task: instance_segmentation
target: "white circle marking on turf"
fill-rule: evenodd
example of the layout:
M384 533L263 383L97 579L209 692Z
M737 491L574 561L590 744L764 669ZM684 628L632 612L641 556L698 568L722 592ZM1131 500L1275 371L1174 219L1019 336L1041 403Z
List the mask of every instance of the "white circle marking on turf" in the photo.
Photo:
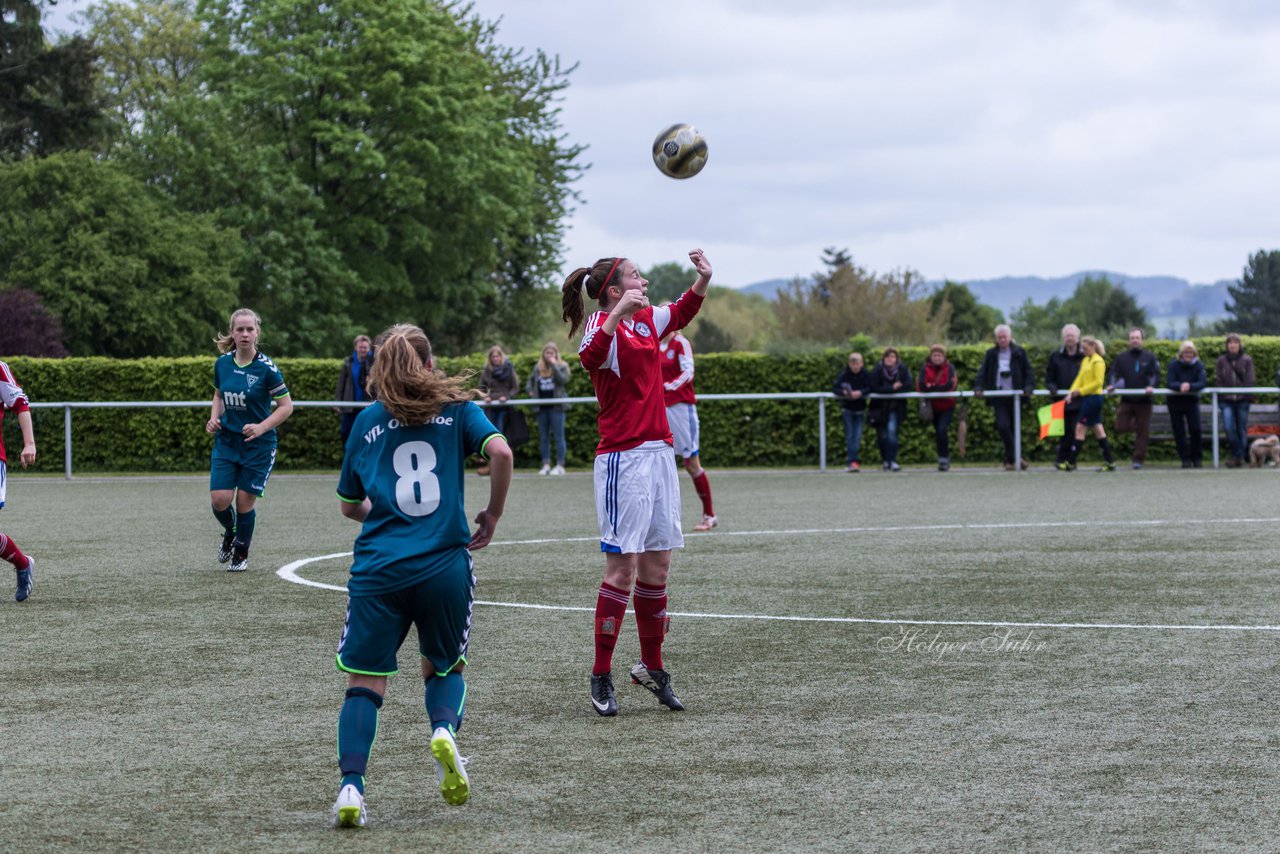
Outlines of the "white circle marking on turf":
M1260 625L1090 623L1063 623L1008 621L963 621L875 618L669 612L671 616L691 618L849 624L1082 629L1194 631L1237 631L1280 632L1280 626ZM1035 523L991 523L866 527L835 529L803 529L799 530L722 532L705 536L729 536L892 532L907 530L933 531L938 530L1071 527L1098 525L1097 522L1039 522ZM296 584L346 593L346 587L305 579L297 571L308 564L352 556L350 551L301 559L282 566L276 572L278 577ZM594 612L594 607L474 600L477 605L535 610ZM593 537L578 537L492 542L489 546L524 545L599 541ZM1111 527L1185 525L1189 522L1185 520L1148 520L1106 523ZM1236 519L1204 520L1200 524L1230 523L1251 524L1280 522L1276 517Z

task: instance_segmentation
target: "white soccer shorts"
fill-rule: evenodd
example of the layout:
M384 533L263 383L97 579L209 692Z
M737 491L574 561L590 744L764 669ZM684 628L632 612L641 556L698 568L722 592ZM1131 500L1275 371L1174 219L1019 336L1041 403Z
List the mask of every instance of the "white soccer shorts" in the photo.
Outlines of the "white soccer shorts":
M698 455L700 447L699 423L695 404L678 403L666 408L670 430L673 436L675 454L686 460Z
M627 554L683 548L684 542L681 530L679 483L672 447L661 441L650 441L632 449L597 455L594 467L595 493L602 551Z

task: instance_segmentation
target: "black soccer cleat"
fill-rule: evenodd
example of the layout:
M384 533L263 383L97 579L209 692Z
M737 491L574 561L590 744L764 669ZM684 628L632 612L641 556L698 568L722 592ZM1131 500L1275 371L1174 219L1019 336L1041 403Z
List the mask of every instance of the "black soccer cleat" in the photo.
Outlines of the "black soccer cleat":
M219 563L226 563L232 558L232 550L234 539L234 531L228 531L224 533L217 555L217 559Z
M685 707L675 694L671 686L669 674L665 670L646 668L643 663L638 663L631 668L630 674L632 682L645 688L655 695L660 703L673 711L683 711Z
M594 709L601 716L616 716L618 709L615 692L610 672L599 675L592 674L590 682L591 686L591 698Z
M228 572L242 572L247 570L248 566L248 557L247 550L237 545L232 548L233 554L227 568Z

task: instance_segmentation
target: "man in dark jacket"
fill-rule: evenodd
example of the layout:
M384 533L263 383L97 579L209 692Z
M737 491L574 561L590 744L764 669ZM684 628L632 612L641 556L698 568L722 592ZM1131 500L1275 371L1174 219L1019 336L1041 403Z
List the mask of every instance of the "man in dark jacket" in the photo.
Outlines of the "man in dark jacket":
M1079 327L1074 324L1067 324L1061 331L1063 346L1050 355L1046 372L1046 389L1055 397L1066 394L1077 376L1084 354L1079 345L1080 333ZM1067 461L1075 432L1075 428L1080 416L1082 397L1068 398L1064 411L1064 432L1058 443L1055 463Z
M1112 367L1111 380L1106 390L1110 392L1116 389L1145 390L1145 396L1123 395L1117 409L1114 431L1118 433L1133 432L1135 437L1132 459L1132 469L1142 469L1149 441L1153 400L1151 396L1154 389L1161 384L1161 367L1155 355L1144 347L1143 329L1134 327L1128 334L1129 349L1117 356Z
M975 379L974 388L976 396L983 396L984 391L1005 390L1016 390L1021 392L1021 398L1002 396L989 398L985 401L994 411L996 428L1004 447L1003 459L1006 470L1012 470L1017 463L1024 469L1029 465L1024 459L1016 459L1014 452L1013 416L1015 399L1028 400L1034 389L1034 378L1030 362L1025 350L1013 342L1009 325L1001 324L994 329L995 346L986 351L982 365Z
M368 399L368 377L372 362L370 337L360 334L353 341L353 352L345 357L335 391L335 400L345 402L359 402ZM352 428L355 419L360 410L356 408L343 408L339 410L341 416L340 429L341 440L344 446Z

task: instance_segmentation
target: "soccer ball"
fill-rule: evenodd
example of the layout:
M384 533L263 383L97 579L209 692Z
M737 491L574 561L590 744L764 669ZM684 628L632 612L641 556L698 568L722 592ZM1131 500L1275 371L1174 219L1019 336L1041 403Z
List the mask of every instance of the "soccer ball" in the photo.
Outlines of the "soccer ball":
M657 136L653 144L653 160L658 169L669 177L677 179L687 179L699 173L706 164L708 149L706 140L696 128L688 124L674 124L663 131Z

